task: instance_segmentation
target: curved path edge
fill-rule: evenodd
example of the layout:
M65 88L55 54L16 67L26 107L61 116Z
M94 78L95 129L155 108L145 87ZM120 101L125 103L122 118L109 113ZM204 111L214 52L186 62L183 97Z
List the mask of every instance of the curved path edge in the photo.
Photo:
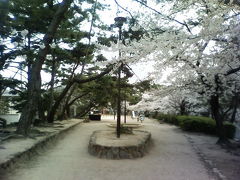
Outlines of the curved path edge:
M37 154L38 154L39 151L42 150L52 143L54 140L55 142L60 138L64 135L64 134L78 125L83 122L82 120L78 120L78 121L66 126L66 127L41 138L37 140L32 143L26 145L22 150L18 150L9 156L5 157L5 159L1 161L0 162L0 172L8 169L12 167L17 163L24 159L28 158L28 159Z

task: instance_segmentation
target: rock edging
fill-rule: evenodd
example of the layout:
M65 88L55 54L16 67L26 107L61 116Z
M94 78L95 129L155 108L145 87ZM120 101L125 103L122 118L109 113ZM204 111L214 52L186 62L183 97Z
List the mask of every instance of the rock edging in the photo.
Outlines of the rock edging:
M150 133L146 131L134 130L133 134L127 135L123 135L129 137L133 140L135 137L137 141L131 141L131 140L127 143L123 140L112 137L111 136L106 139L107 142L104 142L98 139L101 139L101 133L108 133L112 132L112 136L116 136L114 131L94 131L90 138L88 149L89 153L100 158L111 159L131 159L143 157L148 151L150 144L151 137L151 133Z
M52 143L52 141L55 141L61 137L67 132L76 126L83 122L84 121L80 121L78 122L73 124L65 128L51 134L36 142L29 147L25 147L27 148L25 150L21 152L17 152L17 153L12 155L10 158L5 161L0 163L0 171L2 171L10 168L18 162L22 160L31 158L33 155L38 154L38 152L46 147Z
M183 135L185 136L187 140L190 144L195 152L198 156L199 158L203 163L207 169L209 173L216 177L217 179L222 180L227 180L226 176L224 176L220 170L213 166L213 162L207 158L205 154L195 145L193 139L189 136L187 134Z

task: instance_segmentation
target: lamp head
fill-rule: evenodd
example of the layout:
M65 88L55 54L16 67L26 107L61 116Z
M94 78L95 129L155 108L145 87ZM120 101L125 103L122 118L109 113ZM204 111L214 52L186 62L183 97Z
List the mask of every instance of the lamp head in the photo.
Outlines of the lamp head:
M122 27L124 22L126 22L127 19L124 17L118 17L114 18L115 22L115 26L121 28Z

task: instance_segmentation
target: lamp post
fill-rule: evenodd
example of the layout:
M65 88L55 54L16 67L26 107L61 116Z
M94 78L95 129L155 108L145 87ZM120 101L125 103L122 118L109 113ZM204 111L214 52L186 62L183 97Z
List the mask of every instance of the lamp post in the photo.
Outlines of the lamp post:
M117 127L116 125L117 138L120 138L121 115L121 76L122 62L118 69L118 90L117 107ZM116 17L115 19L114 17L115 22L115 26L119 28L119 43L121 42L122 38L122 27L124 22L126 22L126 18L124 17ZM121 51L119 49L119 60L121 56Z
M126 118L127 114L126 101L126 88L125 91L125 99L124 103L125 101L124 108L124 122L126 125Z

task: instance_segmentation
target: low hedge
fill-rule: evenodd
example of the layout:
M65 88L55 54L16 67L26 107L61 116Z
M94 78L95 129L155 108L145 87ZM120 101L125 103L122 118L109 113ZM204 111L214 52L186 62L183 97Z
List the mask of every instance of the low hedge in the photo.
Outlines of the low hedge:
M183 130L187 131L196 132L200 132L208 134L216 135L217 134L216 123L212 118L199 116L178 116L166 114L158 114L157 117L158 120L162 120L167 123L174 124L180 126ZM235 126L232 124L228 122L224 122L224 126L226 135L226 137L231 138L233 138L235 133Z
M213 119L208 117L194 116L178 116L176 117L180 126L183 130L195 132L202 132L208 134L217 134L216 123ZM228 122L224 122L224 127L226 135L226 137L231 138L233 138L235 133L235 126L232 124Z
M216 134L216 124L214 120L210 118L206 117L194 116L178 116L176 117L180 126L183 130L197 132L203 132L209 134Z
M233 124L228 122L224 122L224 126L226 135L228 138L234 138L235 133L236 129L236 128Z
M7 122L4 118L0 118L0 126L4 128L6 127L7 123Z
M178 121L177 120L176 115L168 114L158 114L156 118L156 119L161 120L167 123L178 125Z

